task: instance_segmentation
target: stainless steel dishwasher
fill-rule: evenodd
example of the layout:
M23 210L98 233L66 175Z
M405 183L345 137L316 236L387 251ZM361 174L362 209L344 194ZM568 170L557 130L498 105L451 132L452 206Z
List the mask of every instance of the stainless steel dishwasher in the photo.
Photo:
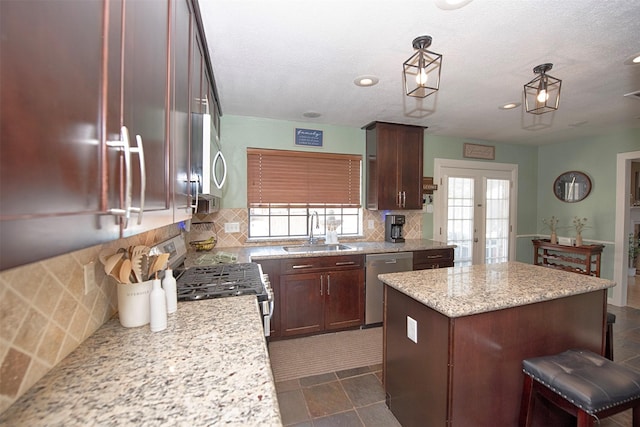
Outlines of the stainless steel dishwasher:
M408 271L413 270L413 252L399 252L397 253L390 253L366 255L366 262L365 267L366 271L365 292L365 325L371 325L383 322L383 283L377 278L378 274Z

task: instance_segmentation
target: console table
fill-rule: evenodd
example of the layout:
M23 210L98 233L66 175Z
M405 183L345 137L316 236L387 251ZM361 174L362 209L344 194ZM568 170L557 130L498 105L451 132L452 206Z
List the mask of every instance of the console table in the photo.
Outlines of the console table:
M534 247L534 264L597 277L600 277L601 254L605 245L592 245L572 246L556 244L552 244L548 239L532 239Z

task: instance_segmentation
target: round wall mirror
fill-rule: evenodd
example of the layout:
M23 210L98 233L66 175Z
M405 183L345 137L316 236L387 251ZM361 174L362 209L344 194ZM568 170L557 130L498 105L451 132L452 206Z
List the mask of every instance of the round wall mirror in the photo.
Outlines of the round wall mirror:
M590 178L585 173L577 171L569 171L560 175L555 181L553 187L554 194L559 200L570 203L580 201L586 198L590 193L592 184Z

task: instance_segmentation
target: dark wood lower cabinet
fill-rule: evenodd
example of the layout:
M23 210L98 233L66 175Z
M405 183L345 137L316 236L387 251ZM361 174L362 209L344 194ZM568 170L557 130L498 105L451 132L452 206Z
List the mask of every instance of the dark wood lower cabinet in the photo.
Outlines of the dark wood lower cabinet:
M276 331L271 338L298 336L362 326L364 322L364 257L359 256L335 256L286 259L281 261L281 267L277 281L270 274L270 279L276 295L276 307L273 322L278 324L273 327Z
M316 273L304 273L306 274L286 275L281 277L281 296L280 300L281 304L281 319L282 325L281 332L283 336L306 334L318 332L324 329L324 296L322 292L320 280L323 275Z
M385 285L384 353L384 382L388 407L403 426L430 426L473 427L517 426L523 380L522 359L558 353L571 348L583 348L602 355L604 347L604 334L606 291L598 291L500 310L456 318L450 318L390 287ZM533 426L556 426L575 425L575 420L539 401ZM417 344L407 338L407 315L417 320Z

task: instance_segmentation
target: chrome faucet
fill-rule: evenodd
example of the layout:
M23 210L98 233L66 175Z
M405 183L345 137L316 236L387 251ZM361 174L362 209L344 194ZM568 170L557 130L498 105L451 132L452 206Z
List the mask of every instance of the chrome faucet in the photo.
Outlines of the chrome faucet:
M317 243L317 239L314 235L313 228L313 218L315 214L316 222L316 229L319 229L319 218L318 213L319 212L315 211L314 212L309 214L309 244L313 245Z

